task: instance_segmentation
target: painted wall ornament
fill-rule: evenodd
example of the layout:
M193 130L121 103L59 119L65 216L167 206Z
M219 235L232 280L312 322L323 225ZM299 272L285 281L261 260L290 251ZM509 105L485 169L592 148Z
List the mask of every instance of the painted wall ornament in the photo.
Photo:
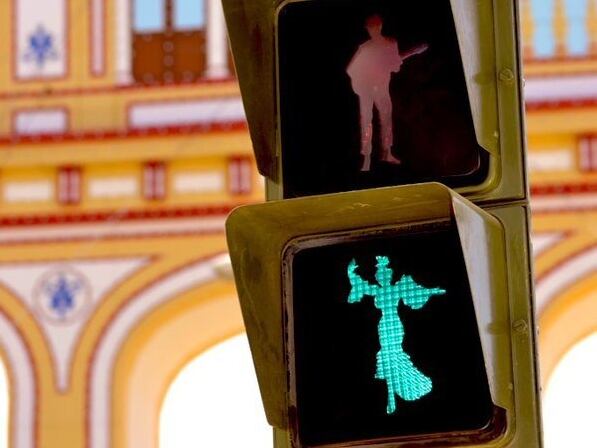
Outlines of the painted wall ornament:
M47 61L58 59L58 53L55 47L54 37L45 28L42 24L38 24L34 31L28 36L28 48L23 58L26 61L33 61L39 70L43 69Z
M55 323L68 323L78 319L84 312L90 303L91 299L91 289L88 281L83 274L71 268L63 268L48 272L47 274L41 277L34 289L34 300L37 309L45 319Z

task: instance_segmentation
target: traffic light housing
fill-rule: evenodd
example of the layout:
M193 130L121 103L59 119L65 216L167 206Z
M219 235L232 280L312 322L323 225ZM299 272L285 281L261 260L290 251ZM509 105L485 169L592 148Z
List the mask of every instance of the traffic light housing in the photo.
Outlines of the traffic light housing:
M304 198L242 207L234 211L227 222L228 240L237 287L268 421L275 427L277 448L337 447L442 446L540 447L538 385L536 376L528 246L519 242L528 230L525 205L502 206L488 213L441 184L423 184Z
M266 178L268 199L278 199L438 180L477 203L489 204L526 198L526 181L524 171L523 109L521 100L520 69L517 35L516 1L430 0L415 2L397 2L390 0L301 0L297 1L223 0L236 65L259 169ZM367 37L366 23L371 14L382 17L384 35L400 43L404 63L392 76L389 86L393 113L392 126L381 127L381 112L371 116L373 156L370 171L360 171L364 148L359 149L364 131L359 121L367 112L347 73L347 66ZM393 129L393 154L401 160L401 165L383 162L383 138ZM411 50L424 43L428 49L407 59ZM384 108L375 100L377 111Z

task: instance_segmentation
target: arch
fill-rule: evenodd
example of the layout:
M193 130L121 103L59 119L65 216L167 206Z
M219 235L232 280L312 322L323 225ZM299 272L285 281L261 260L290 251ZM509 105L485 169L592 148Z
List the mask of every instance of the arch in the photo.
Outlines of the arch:
M539 319L540 330L539 341L542 381L544 386L558 362L574 345L597 330L597 269L594 269L570 286L547 303L542 312ZM569 263L574 267L574 263Z
M9 391L9 384L8 375L5 364L4 359L0 356L0 448L8 448L9 444L9 408L10 404Z
M221 275L222 254L196 261L179 269L157 282L140 291L124 304L105 329L96 347L90 366L90 381L88 393L89 407L87 418L88 446L95 448L113 448L122 439L117 435L123 432L123 418L115 414L112 410L122 410L123 406L119 402L121 390L117 370L120 371L120 365L128 359L126 355L122 355L125 346L129 347L131 334L137 333L137 328L148 328L139 323L148 319L161 308L168 310L167 304L180 302L177 299L202 286L214 283L219 284ZM228 281L228 296L235 297L232 282ZM222 319L222 324L227 324L226 319ZM134 444L133 446L147 446L142 444ZM159 327L153 327L151 334ZM240 332L241 326L235 331ZM224 337L231 336L227 333Z
M543 275L538 279L536 287L536 294L537 311L540 316L559 295L563 294L566 290L577 282L597 271L597 245L592 245L577 253Z
M159 431L159 448L186 448L207 447L218 448L235 446L260 447L271 445L272 431L266 420L260 397L247 336L243 333L218 344L200 355L184 366L169 386L160 410Z
M242 319L233 284L217 281L185 293L146 320L130 337L120 356L115 373L114 388L113 425L115 432L111 447L126 448L132 446L142 446L148 448L156 448L159 435L159 413L168 388L182 368L207 349L243 331ZM167 363L164 357L164 350L168 351Z
M7 315L0 311L0 360L4 362L8 381L9 415L9 423L8 446L23 448L32 448L36 447L37 424L36 420L37 392L36 377L29 350L20 332Z
M571 447L594 446L597 439L594 429L595 409L594 403L597 399L597 390L594 379L597 374L597 359L594 355L597 351L597 332L580 341L571 348L558 363L551 375L544 391L543 407L544 429L544 435L546 446L553 447Z

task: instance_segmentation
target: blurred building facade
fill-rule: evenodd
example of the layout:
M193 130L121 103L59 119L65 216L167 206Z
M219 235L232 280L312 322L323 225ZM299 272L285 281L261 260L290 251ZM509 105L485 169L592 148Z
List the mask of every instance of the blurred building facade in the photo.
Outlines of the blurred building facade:
M528 163L531 183L537 308L540 327L540 353L543 380L546 381L557 363L573 345L597 330L597 139L597 3L593 0L522 0L520 4L525 62L525 87L529 156Z
M159 411L169 384L186 363L212 345L243 330L234 290L222 257L226 251L223 223L228 212L237 205L262 199L262 186L254 165L239 92L234 78L219 0L13 0L0 2L0 54L5 62L0 70L0 355L8 371L10 391L10 447L156 447ZM520 0L524 37L529 155L543 373L546 378L559 358L577 341L597 328L597 231L594 224L597 218L597 8L595 0Z
M255 169L239 91L233 75L220 0L13 0L0 2L0 209L0 353L10 375L10 447L148 447L157 446L158 414L167 387L184 364L213 344L242 331L233 285L220 263L226 252L223 223L233 206L262 198L261 183Z

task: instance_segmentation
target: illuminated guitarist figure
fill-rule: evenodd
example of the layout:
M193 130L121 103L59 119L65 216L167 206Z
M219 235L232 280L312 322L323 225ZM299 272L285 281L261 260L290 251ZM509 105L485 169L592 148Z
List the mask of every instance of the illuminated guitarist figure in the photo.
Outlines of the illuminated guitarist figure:
M425 44L417 47L403 54L399 52L398 42L394 39L381 35L383 23L380 16L374 15L366 19L366 28L371 38L359 46L348 66L346 71L350 78L354 92L358 95L360 104L361 136L361 153L363 157L363 164L360 171L369 171L372 151L372 132L373 106L377 108L380 117L382 149L381 160L393 164L402 163L390 152L394 142L393 130L392 103L389 88L392 73L396 73L400 71L402 63L411 56L422 53L429 47Z
M362 279L355 271L358 266L354 259L349 263L347 271L352 288L348 298L349 303L360 302L364 296L373 296L375 306L383 313L378 326L379 340L381 348L377 354L377 367L375 378L387 381L388 397L387 414L393 414L396 410L395 394L407 401L415 401L428 394L432 389L432 381L414 366L408 354L403 351L404 328L398 314L398 305L401 300L412 309L421 309L433 295L443 295L446 291L440 288L425 288L417 284L411 276L405 275L396 283L392 285L393 270L388 267L389 259L384 256L377 256L377 269L375 277L379 285L373 285Z

